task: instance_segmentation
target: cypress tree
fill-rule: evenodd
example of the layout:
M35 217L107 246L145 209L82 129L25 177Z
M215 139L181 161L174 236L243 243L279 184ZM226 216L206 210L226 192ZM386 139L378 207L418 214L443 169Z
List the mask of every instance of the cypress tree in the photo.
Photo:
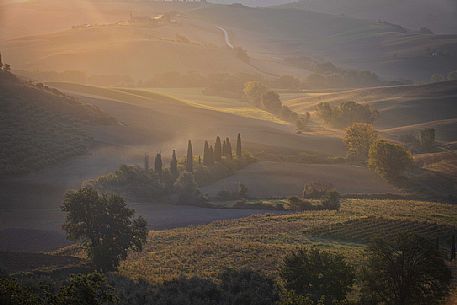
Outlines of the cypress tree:
M186 171L189 172L193 172L193 159L192 144L190 139L188 142L187 154L186 163Z
M233 157L232 153L232 149L231 144L229 138L227 138L226 141L227 145L226 143L226 154L229 160L230 158L230 161Z
M238 133L237 140L236 150L236 154L237 158L239 158L240 159L242 155L241 138L240 133Z
M149 154L145 153L144 158L144 169L145 171L149 171Z
M161 154L159 153L158 152L155 158L154 168L155 172L159 174L160 177L162 174L162 168L163 162L162 164Z
M205 141L203 155L203 164L205 165L209 165L210 160L208 159L210 158L209 153L209 146L208 141Z
M177 160L176 156L176 152L177 151L173 150L172 157L170 163L170 171L173 177L176 178L178 175Z
M200 155L198 155L198 164L201 165L202 164L202 160Z
M227 154L227 144L225 139L222 146L222 156L226 156Z
M222 148L221 141L219 136L217 136L216 141L214 148L214 161L221 161L222 155Z
M0 52L0 71L3 67L2 56Z
M209 163L210 165L214 164L214 152L212 144L209 149Z

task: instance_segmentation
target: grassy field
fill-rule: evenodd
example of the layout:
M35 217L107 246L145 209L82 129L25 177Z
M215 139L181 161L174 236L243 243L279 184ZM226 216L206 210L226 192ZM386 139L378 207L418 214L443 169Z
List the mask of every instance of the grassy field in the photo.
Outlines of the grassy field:
M370 221L373 220L371 227L376 228L381 214L385 222L402 223L401 232L417 232L412 228L419 223L447 227L457 225L457 210L451 205L427 202L398 200L364 200L346 199L340 212L330 211L311 211L295 214L254 216L237 220L214 222L208 225L182 228L164 231L150 231L148 244L142 253L132 255L121 266L120 273L131 278L142 278L155 283L183 276L215 277L219 271L229 267L238 268L248 267L275 276L284 256L290 251L302 247L316 246L320 248L344 254L350 262L360 266L364 259L363 252L369 236L362 240L341 242L339 238L320 238L317 230L335 226L353 227L352 231L363 230L370 226ZM358 221L365 221L366 227L358 226ZM372 237L378 236L377 231L373 231Z

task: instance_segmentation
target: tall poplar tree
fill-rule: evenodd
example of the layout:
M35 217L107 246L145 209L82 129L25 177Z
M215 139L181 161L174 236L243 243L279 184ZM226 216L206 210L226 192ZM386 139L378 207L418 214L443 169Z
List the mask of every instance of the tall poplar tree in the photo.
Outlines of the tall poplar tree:
M222 146L221 141L219 136L217 136L216 141L214 148L214 161L221 161L222 155Z
M209 149L209 163L210 165L214 164L214 152L212 144Z
M227 158L231 160L233 158L232 151L232 147L229 139L227 136L226 141L226 154Z
M186 171L189 172L193 172L193 160L192 143L190 139L188 142L187 154L186 163Z
M162 167L163 165L161 155L162 154L158 153L157 154L155 158L154 168L155 172L161 176L162 174Z
M226 158L227 152L227 144L225 139L222 146L222 156L225 156Z
M173 150L172 157L170 163L170 171L173 177L176 178L178 175L177 160L176 156L176 152L177 151Z
M239 157L239 160L242 156L242 152L241 137L240 133L238 133L237 140L236 151L236 155L238 159Z
M205 141L203 155L203 164L205 165L209 165L210 162L209 157L210 159L209 152L209 146L208 141Z

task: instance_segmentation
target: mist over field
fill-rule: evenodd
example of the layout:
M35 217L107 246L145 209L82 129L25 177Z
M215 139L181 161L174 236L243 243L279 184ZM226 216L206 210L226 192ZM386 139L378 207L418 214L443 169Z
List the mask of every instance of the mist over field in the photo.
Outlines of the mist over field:
M131 0L0 0L0 303L19 305L110 305L114 304L227 305L457 305L456 255L457 197L457 2L453 0L283 0L135 1Z

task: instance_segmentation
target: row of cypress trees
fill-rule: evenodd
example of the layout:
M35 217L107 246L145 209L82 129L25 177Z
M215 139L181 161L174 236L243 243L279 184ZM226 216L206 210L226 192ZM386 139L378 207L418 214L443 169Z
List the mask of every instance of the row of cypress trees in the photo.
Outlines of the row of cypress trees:
M220 161L224 158L231 160L233 159L233 155L232 146L229 138L228 137L222 142L218 135L214 145L209 145L209 141L205 141L203 153L203 164L208 166ZM193 149L191 140L189 140L188 144L185 168L187 172L193 172ZM172 157L170 163L170 172L174 178L178 176L177 158L175 150L173 150ZM161 153L157 153L154 162L154 171L160 175L162 175L163 169L163 165ZM235 154L239 160L242 156L242 152L241 135L238 133ZM150 167L149 162L149 155L145 153L144 164L145 171L149 171ZM199 163L201 159L199 155Z

